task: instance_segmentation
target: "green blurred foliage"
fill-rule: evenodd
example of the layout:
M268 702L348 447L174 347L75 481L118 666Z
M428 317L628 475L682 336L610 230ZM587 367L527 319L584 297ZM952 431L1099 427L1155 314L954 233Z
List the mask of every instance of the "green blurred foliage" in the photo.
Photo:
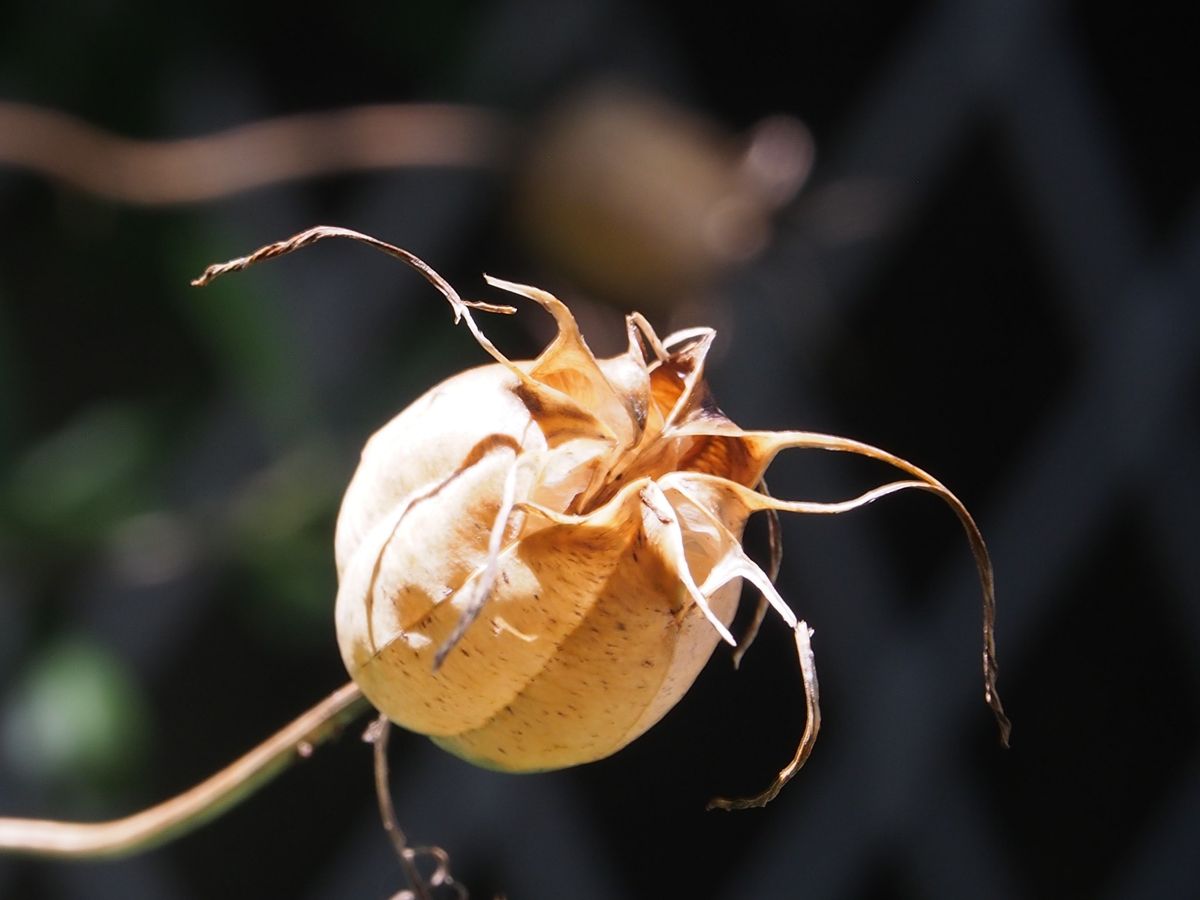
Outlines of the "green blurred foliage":
M317 441L298 448L250 481L232 501L227 532L228 547L239 572L250 582L243 592L250 600L238 607L250 624L273 642L330 645L331 609L337 586L331 556L334 514L344 487L335 449Z
M117 523L148 508L153 503L150 473L157 463L160 443L147 410L122 403L94 406L50 436L26 450L0 481L0 513L13 529L34 540L64 547L89 545L105 537Z
M82 636L65 636L42 648L32 659L9 695L3 720L3 746L6 767L42 787L83 803L120 791L134 781L145 758L149 734L147 705L137 682L121 661L99 644Z

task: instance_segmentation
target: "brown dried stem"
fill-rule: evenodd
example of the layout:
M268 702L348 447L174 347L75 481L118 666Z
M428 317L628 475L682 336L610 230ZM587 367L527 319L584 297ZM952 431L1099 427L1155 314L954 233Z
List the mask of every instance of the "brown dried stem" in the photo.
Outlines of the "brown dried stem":
M391 796L389 769L387 754L391 723L382 713L366 730L362 738L373 745L376 790L382 824L396 852L410 888L396 896L408 900L432 900L431 889L444 886L454 891L461 900L467 900L468 894L464 886L456 881L449 872L449 855L440 847L410 847L404 832L399 826ZM423 855L431 857L436 865L428 880L423 876L417 864L417 858Z
M186 792L131 816L106 822L82 823L0 817L0 853L77 859L118 857L150 849L187 833L217 817L260 788L295 761L310 756L314 748L340 733L342 727L370 707L356 685L351 681L232 764Z
M492 167L505 163L512 140L511 127L501 116L478 107L443 104L382 104L267 119L201 137L167 140L136 140L112 134L64 113L27 104L0 101L0 164L22 168L116 202L149 206L203 202L269 185L323 175L416 166Z
M464 314L463 306L500 314L513 314L517 311L511 306L463 300L452 286L430 266L411 252L360 232L336 226L314 226L289 238L266 245L245 256L236 258L223 263L209 265L191 284L196 287L201 287L226 274L245 270L260 262L286 255L328 238L345 238L364 244L403 261L416 270L449 300L457 316Z

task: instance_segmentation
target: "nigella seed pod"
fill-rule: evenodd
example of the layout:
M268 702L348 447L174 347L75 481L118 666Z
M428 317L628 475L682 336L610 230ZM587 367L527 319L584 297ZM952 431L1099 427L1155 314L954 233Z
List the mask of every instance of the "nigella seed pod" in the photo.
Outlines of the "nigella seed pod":
M344 499L337 522L337 637L344 664L364 694L386 717L476 764L509 771L546 771L612 755L654 725L685 693L722 639L745 652L768 605L794 630L809 718L796 755L765 792L748 800L713 802L727 809L770 801L807 758L819 728L818 688L808 626L783 601L766 572L743 552L741 539L747 519L754 511L840 514L904 489L931 491L951 506L967 532L983 585L985 696L1007 741L1008 725L995 687L994 596L991 566L979 530L961 502L931 475L886 451L849 439L807 432L745 431L719 411L704 380L705 358L716 333L697 327L661 339L638 313L627 317L628 350L607 360L592 355L566 305L543 290L488 278L491 285L531 300L553 316L559 332L549 346L532 361L511 361L485 337L470 310L512 314L512 307L466 302L439 276L409 252L345 229L317 228L205 273L200 281L333 235L359 240L407 261L439 289L493 361L437 384L371 437ZM908 476L841 503L786 501L768 495L762 477L777 454L787 448L817 448L863 455L885 462ZM744 579L760 591L759 610L739 647L730 631Z

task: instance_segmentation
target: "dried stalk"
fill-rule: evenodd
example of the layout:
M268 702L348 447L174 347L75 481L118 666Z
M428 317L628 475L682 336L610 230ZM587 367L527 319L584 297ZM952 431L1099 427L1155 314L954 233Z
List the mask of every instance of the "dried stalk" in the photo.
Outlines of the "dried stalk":
M258 790L296 760L309 757L317 746L340 733L342 727L367 710L370 706L352 681L339 689L232 764L186 792L150 808L121 819L96 823L82 823L0 817L0 853L76 859L113 858L148 850L183 835L212 820Z
M383 104L266 119L205 136L171 140L136 140L112 134L64 113L27 104L0 101L0 164L22 168L116 202L150 206L204 202L265 186L330 174L420 166L494 167L505 163L512 140L511 127L501 116L478 107L444 104Z
M392 800L387 754L391 724L385 715L380 715L366 730L362 738L373 745L376 789L382 825L393 845L410 888L400 892L392 900L432 900L431 890L442 886L454 891L459 900L468 900L468 891L450 875L448 854L440 847L410 847L405 834L398 824ZM416 860L421 856L429 856L434 860L435 868L427 880L421 873Z

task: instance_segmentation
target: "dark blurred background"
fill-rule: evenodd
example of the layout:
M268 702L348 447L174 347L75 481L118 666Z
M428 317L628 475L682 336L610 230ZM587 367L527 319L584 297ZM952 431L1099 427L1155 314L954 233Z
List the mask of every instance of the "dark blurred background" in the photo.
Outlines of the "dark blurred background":
M353 244L326 244L198 291L187 284L203 267L321 222L357 228L416 251L469 296L488 296L481 272L543 286L572 303L598 351L619 347L621 312L638 307L661 329L707 323L721 329L711 379L723 408L743 426L833 431L887 447L939 475L973 510L995 554L1001 689L1014 722L1012 750L1000 749L979 678L978 594L969 554L953 515L927 495L899 496L842 519L786 520L782 595L814 626L825 726L810 764L768 809L706 814L710 796L758 790L789 757L802 727L802 694L788 631L771 620L738 673L723 647L690 693L653 731L607 761L555 774L512 777L473 769L414 735L396 734L392 754L398 815L414 841L443 845L475 898L743 898L1184 897L1200 893L1200 684L1197 538L1200 534L1200 195L1196 31L1162 5L1041 2L761 3L674 12L616 0L405 3L265 12L237 4L6 2L0 5L0 345L0 814L89 818L119 816L197 782L344 681L331 624L335 509L365 437L430 385L485 358L436 294L407 268ZM395 858L376 818L369 751L355 728L218 822L168 847L115 864L0 862L0 896L15 898L388 897L402 886ZM160 169L145 145L94 144L31 109L55 110L127 139L198 138L283 115L432 101L450 108L387 106L396 130L354 128L349 118L309 120L295 172L277 145L202 142ZM887 474L831 455L794 453L775 463L770 484L785 498L842 499ZM537 352L549 321L526 309L485 327L513 357Z

